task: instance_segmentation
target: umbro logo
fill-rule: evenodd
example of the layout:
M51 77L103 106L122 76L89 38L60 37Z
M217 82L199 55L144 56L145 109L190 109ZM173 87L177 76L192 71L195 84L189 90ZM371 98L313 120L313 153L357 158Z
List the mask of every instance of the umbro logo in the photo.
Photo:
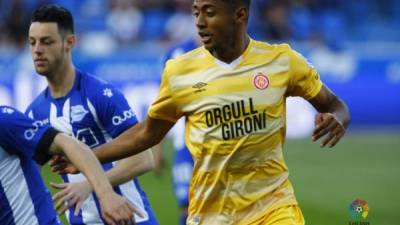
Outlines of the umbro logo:
M195 93L199 93L206 90L204 87L207 86L207 83L201 82L199 82L192 86L193 89L197 89L193 92Z

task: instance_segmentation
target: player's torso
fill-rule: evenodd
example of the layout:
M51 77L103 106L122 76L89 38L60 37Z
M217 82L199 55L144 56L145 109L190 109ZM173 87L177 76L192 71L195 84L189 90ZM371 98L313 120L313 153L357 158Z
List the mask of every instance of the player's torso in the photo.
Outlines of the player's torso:
M264 144L276 139L282 140L285 126L285 105L286 91L289 80L289 70L288 57L282 52L268 54L268 50L253 45L241 58L229 64L223 64L212 59L208 56L202 56L203 52L193 59L187 61L185 66L190 68L179 74L169 76L169 82L172 90L174 100L187 120L186 129L186 135L187 143L191 145L192 154L196 157L214 153L221 154L230 153L239 144L245 148L247 143L256 142ZM266 135L269 139L263 139ZM207 152L202 151L207 148ZM271 139L274 135L278 136Z
M261 208L252 208L253 203L257 202L283 183L287 178L287 169L282 156L282 146L285 133L285 96L289 80L290 72L288 56L282 51L274 51L252 43L240 59L228 65L220 62L216 62L205 53L201 53L186 62L190 64L185 72L176 76L170 76L169 82L174 94L174 101L178 102L179 108L187 118L186 131L186 142L195 160L195 164L190 195L190 219L196 220L196 216L203 217L222 215L222 220L236 220L232 216L233 211L243 211L236 214L244 218L249 215L251 210L261 210Z
M92 101L87 97L78 91L74 91L64 98L56 99L49 98L44 105L42 103L40 107L33 110L34 119L41 121L45 124L49 124L58 130L73 136L80 140L91 148L94 148L106 142L111 139L102 126L97 116L97 112Z
M28 115L32 114L34 119L40 121L44 124L49 124L56 129L73 136L87 145L92 149L107 142L112 140L111 136L107 131L104 124L101 120L99 116L103 109L97 107L98 103L96 99L87 94L85 86L79 89L75 89L70 91L67 96L59 99L54 99L48 96L42 95L40 101L40 107L33 108L32 112L28 112ZM135 179L119 186L113 188L116 192L130 200L136 207L140 208L144 214L143 218L136 217L136 222L142 222L147 221L152 213L145 194L141 189L138 181ZM99 202L96 195L92 193L82 206L82 210L78 216L74 216L71 210L67 213L71 224L102 224L105 222L101 219L100 212ZM126 120L134 116L132 110L128 110L120 115L111 115L113 126L117 126ZM69 174L62 177L67 182L78 182L86 179L82 174L73 175ZM106 171L114 167L116 162L101 164ZM92 83L82 82L82 85L98 85Z
M39 173L32 159L21 158L16 155L9 153L0 146L0 200L1 204L0 211L0 220L2 225L22 225L29 224L36 225L43 224L60 225L60 222L52 206L52 203L50 195L48 191L44 186Z

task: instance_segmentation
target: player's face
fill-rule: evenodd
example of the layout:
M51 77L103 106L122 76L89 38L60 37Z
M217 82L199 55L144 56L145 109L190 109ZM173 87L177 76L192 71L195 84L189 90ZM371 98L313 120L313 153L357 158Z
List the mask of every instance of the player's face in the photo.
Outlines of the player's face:
M40 22L33 22L30 27L29 32L29 41L31 48L31 52L35 68L37 73L41 75L47 76L58 70L60 66L63 62L66 57L65 44L64 45L65 39L60 35L57 23L48 22L44 23Z
M235 27L236 22L235 19L235 14L225 3L220 0L194 0L192 8L193 15L195 16L196 21L196 25L200 39L203 44L205 48L211 51L218 49L222 49L230 47L230 44L234 43L237 36L238 31Z

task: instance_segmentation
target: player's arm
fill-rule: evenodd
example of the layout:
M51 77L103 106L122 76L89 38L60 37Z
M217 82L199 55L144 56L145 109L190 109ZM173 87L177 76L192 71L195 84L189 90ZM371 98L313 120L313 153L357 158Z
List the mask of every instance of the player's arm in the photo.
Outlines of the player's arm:
M149 149L145 151L130 157L119 160L114 168L106 172L106 174L111 184L114 186L122 184L149 171L151 171L154 167L154 160L152 151L153 150Z
M107 172L107 177L113 186L123 183L145 172L154 166L153 158L150 147L160 142L161 140L173 125L173 123L147 118L145 121L129 128L112 141L102 145L95 150L97 157L104 162L115 161L122 158L115 167ZM64 199L70 199L72 205L76 205L74 214L78 213L83 202L88 196L92 190L90 186L87 182L80 182L77 183L50 184L55 188L62 190L53 196L56 209L60 214L64 213L67 208L64 204ZM69 164L65 169L62 165L60 171L63 173L77 172L75 166L79 169L78 165L73 165ZM146 149L148 151L140 152ZM75 163L71 160L73 164Z
M139 176L153 169L154 163L151 149L150 149L135 155L118 161L116 165L112 169L107 171L106 174L107 177L112 186L117 186L132 180L132 178ZM54 205L56 209L59 214L63 214L68 208L64 203L65 199L69 199L69 205L75 205L75 210L74 214L77 215L78 214L83 203L93 191L93 188L88 181L84 181L80 182L58 183L49 183L52 187L61 190L53 196Z
M107 222L111 224L122 222L127 224L132 222L132 213L135 212L134 208L125 200L113 192L113 190L105 174L104 174L100 164L89 148L70 136L58 132L54 138L49 148L49 153L54 154L65 154L68 158L78 169L84 173L94 189L99 199L101 206L103 215Z
M174 123L166 120L154 119L148 116L145 120L128 129L112 141L100 146L95 149L95 153L99 160L103 163L107 162L114 161L134 155L139 153L159 143L170 129L171 129Z
M321 144L321 148L327 146L332 147L336 145L343 136L350 121L350 114L348 109L345 103L338 97L327 87L324 84L321 89L317 95L308 101L316 108L319 113L316 115L315 122L316 127L313 132L312 137L313 141L316 141L325 135L326 135Z
M316 108L319 113L316 115L315 126L312 137L313 141L315 141L326 135L321 144L321 148L327 146L332 147L336 145L338 141L342 138L349 123L350 117L348 109L344 102L341 100L330 90L323 84L317 71L301 54L291 49L288 45L288 54L290 61L290 77L288 85L287 94L289 96L300 96L306 99Z

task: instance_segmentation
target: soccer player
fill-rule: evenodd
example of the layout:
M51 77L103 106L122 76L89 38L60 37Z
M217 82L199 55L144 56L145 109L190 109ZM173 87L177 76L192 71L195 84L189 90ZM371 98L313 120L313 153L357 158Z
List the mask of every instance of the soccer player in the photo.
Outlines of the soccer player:
M178 202L179 207L180 211L179 223L182 225L186 224L187 215L187 211L189 203L188 197L190 181L194 163L191 155L187 147L184 142L184 120L180 119L176 124L172 130L173 145L175 150L173 166L172 167L172 173L175 196ZM168 50L164 58L163 62L164 66L168 60L173 59L181 55L198 47L200 42L194 38L191 38L175 46Z
M54 5L46 5L37 9L32 15L29 36L32 56L36 72L46 78L49 86L31 103L25 114L37 121L44 121L59 130L79 139L91 148L96 147L110 141L124 131L137 123L136 116L121 93L111 85L75 68L71 59L72 51L76 41L74 34L72 14L65 8ZM142 218L135 214L135 220L137 224L150 225L158 224L151 209L147 198L138 181L132 178L151 169L153 164L151 149L139 155L116 162L103 164L103 169L107 171L107 175L116 192L126 198L142 212ZM67 218L72 225L79 224L106 224L99 212L99 202L96 194L91 195L82 203L85 198L82 194L88 191L76 191L78 187L88 189L81 183L86 181L81 174L65 174L62 179L69 184L53 186L66 190L57 195L57 199L72 201L77 204L77 208L71 207L67 213ZM62 212L62 205L57 204L57 208Z
M109 224L127 224L132 222L132 213L134 210L127 201L114 193L111 186L103 172L99 163L89 148L70 136L60 133L43 121L34 121L15 109L7 106L0 106L0 220L2 225L37 225L41 224L54 225L61 225L53 206L51 197L42 180L36 163L43 164L49 160L52 154L64 154L78 167L82 170L93 186L98 196L102 211L102 215Z
M270 225L285 224L304 224L304 219L294 194L292 186L288 179L288 169L284 161L282 150L285 139L285 101L287 96L299 96L309 101L318 111L312 136L313 142L322 138L321 147L334 147L345 133L350 117L347 107L321 80L315 68L300 55L286 44L272 45L251 39L247 33L250 0L194 0L192 9L196 20L196 26L203 46L167 62L164 72L159 95L150 108L147 117L144 121L129 129L111 142L97 148L96 154L101 161L113 160L140 152L159 142L180 117L185 117L185 140L195 162L190 186L188 216L187 223L191 225L256 224Z

